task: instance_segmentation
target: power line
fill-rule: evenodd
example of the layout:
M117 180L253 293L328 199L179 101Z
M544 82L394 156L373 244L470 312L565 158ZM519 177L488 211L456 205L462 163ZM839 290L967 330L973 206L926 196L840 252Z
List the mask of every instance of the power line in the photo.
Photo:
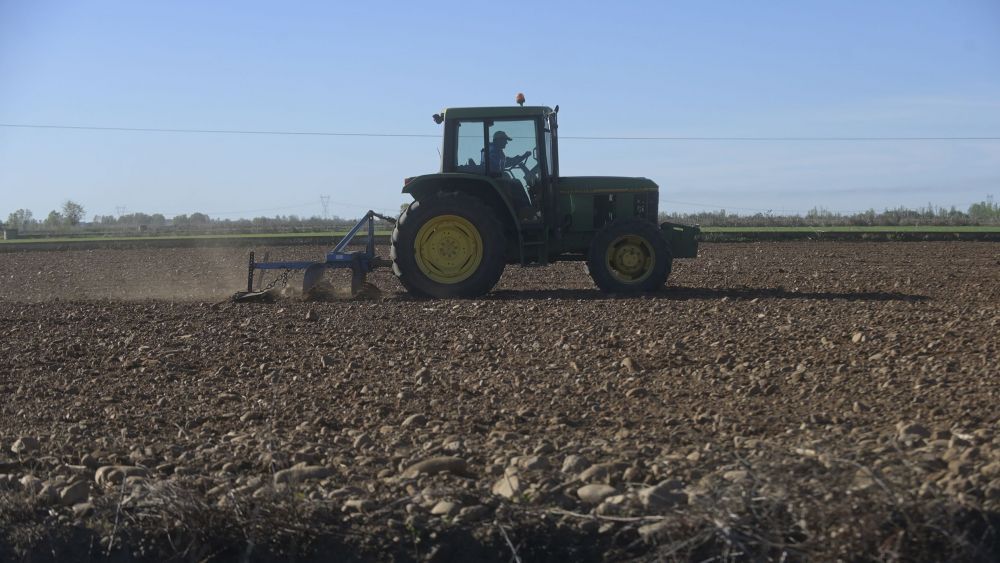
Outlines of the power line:
M573 136L560 136L563 140L630 141L685 141L718 142L730 141L741 142L805 142L930 141L1000 141L1000 137L992 136L876 136L869 137L857 136L738 136L731 137L719 136ZM0 123L0 127L11 128L65 130L196 134L267 135L302 136L357 137L435 138L441 135L429 134L307 131L203 129L131 127L84 126L44 124L26 124Z
M294 131L262 130L238 130L204 129L158 128L136 127L79 126L40 124L16 124L0 123L0 127L38 129L75 130L102 131L133 132L178 133L201 134L224 134L257 135L313 136L379 137L428 137L437 138L439 135L421 134L351 132L326 132Z

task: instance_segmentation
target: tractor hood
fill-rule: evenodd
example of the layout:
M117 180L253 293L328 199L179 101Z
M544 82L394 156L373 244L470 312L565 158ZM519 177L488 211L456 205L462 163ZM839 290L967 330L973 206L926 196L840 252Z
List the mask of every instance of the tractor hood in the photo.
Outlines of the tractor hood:
M641 177L586 176L578 176L574 177L560 177L558 181L558 189L561 194L613 193L656 192L658 188L657 184L649 179Z

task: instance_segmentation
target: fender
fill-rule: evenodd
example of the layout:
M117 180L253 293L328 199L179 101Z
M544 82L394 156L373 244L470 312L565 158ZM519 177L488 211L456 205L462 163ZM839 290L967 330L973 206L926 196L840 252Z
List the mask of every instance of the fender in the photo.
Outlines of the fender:
M516 211L504 187L491 178L479 175L463 173L434 173L408 178L401 193L410 194L416 201L433 195L441 191L454 191L464 193L482 200L497 210L502 224L512 232L517 233L519 248L521 241L521 233L517 226Z

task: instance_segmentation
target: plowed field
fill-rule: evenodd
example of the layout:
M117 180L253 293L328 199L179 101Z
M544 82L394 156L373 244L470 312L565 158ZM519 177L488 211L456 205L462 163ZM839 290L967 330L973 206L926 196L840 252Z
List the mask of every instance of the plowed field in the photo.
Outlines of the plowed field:
M429 301L409 298L387 271L371 277L383 295L366 300L307 302L290 297L271 304L232 304L224 299L245 284L246 250L109 250L0 253L0 559L245 559L391 560L812 559L997 560L1000 556L1000 243L807 243L703 244L699 259L677 261L666 290L634 299L599 294L580 263L541 268L509 267L495 292L477 301ZM272 257L321 258L323 247L272 248Z

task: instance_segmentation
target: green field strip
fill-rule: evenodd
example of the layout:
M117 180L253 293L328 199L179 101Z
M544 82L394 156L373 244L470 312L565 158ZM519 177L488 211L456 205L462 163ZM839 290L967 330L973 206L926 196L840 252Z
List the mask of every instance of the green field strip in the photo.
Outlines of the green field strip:
M264 234L260 233L238 234L194 235L136 236L90 236L68 237L34 238L23 238L0 241L0 244L62 243L87 242L114 242L137 241L169 241L173 240L182 241L215 240L242 240L288 238L321 238L342 237L347 235L349 231L336 231L334 232L284 233ZM378 237L391 235L391 231L379 230L374 233ZM355 237L366 237L368 233L358 233Z
M707 227L701 227L701 232L710 233L844 233L1000 233L1000 226L847 226L825 227Z

